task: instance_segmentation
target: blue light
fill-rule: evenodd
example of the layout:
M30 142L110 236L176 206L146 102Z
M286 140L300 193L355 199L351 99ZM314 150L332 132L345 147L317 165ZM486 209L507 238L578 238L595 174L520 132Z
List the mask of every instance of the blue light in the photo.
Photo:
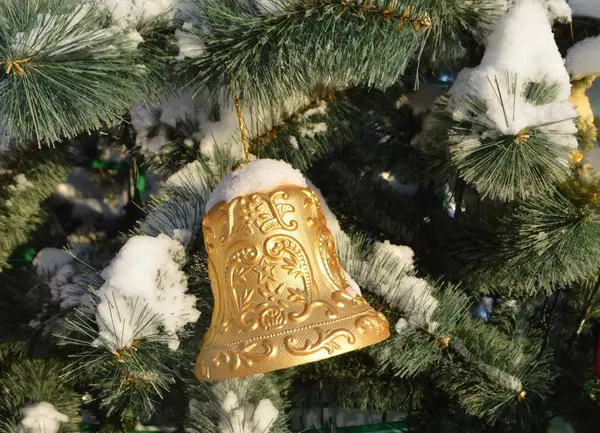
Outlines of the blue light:
M482 302L477 308L475 314L478 318L479 317L485 321L487 321L488 317L489 317L489 313L485 305Z
M454 81L454 76L450 74L442 73L439 78L439 80L445 83L450 83Z

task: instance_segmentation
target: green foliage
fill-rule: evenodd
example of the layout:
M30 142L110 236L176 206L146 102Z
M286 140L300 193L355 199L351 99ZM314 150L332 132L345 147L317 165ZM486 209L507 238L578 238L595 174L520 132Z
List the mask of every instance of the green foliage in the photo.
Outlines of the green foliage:
M466 299L456 291L446 291L440 298L440 305L434 314L435 328L406 328L372 350L379 362L390 367L401 376L432 374L437 386L456 398L466 414L479 417L492 424L504 418L525 425L530 421L530 410L550 395L552 380L550 366L551 358L548 352L541 352L541 348L534 335L522 335L510 336L498 331L482 322L471 319L466 309ZM441 344L448 338L447 349Z
M0 271L9 266L8 259L16 247L27 242L31 234L44 218L42 211L42 201L50 195L58 183L63 180L67 173L69 166L63 151L40 150L29 152L19 152L14 159L21 162L15 166L9 159L4 161L8 170L12 175L8 182L4 182L0 187Z
M166 21L163 17L160 16L150 22L146 21L137 26L137 30L144 40L138 45L135 68L143 68L145 73L141 76L144 84L143 89L143 93L138 93L134 102L140 102L140 100L145 100L152 101L167 97L173 90L176 65L171 59L177 55L177 48L173 43L172 37L173 31L173 26Z
M369 354L369 350L361 350L297 367L295 373L295 380L290 390L294 406L304 408L326 407L332 409L336 408L341 411L364 410L372 410L377 412L396 411L406 410L406 399L401 397L407 393L407 381L396 377L391 369L382 369Z
M20 340L8 340L0 342L0 377L4 377L13 364L26 358L27 354L27 342Z
M433 104L430 115L425 118L423 124L423 132L418 138L418 143L423 147L423 153L427 163L424 171L425 183L433 183L437 193L442 195L447 185L450 187L450 191L456 191L456 186L459 181L459 175L453 165L449 164L448 145L448 132L457 124L447 112L450 102L448 94L443 94Z
M14 360L23 358L26 354L27 350L26 344L22 341L8 341L0 344L0 365L11 364Z
M196 0L193 32L207 46L203 56L176 64L197 92L235 90L245 108L271 109L271 117L262 125L248 125L251 150L257 157L282 159L303 171L319 186L350 236L337 234L338 255L346 271L358 282L368 303L389 318L391 336L385 342L359 351L272 374L202 384L192 377L192 363L211 319L212 297L201 227L205 204L215 186L240 160L224 150L229 143L217 143L211 157L200 153L199 142L186 140L203 127L195 120L185 119L166 131L170 141L161 154L144 162L166 180L132 233L155 236L162 232L181 241L190 257L183 269L202 315L181 337L180 349L172 351L155 335L116 349L99 341L96 288L102 283L96 269L86 275L91 300L72 312L58 312L46 280L16 276L2 293L4 318L23 331L30 316L11 295L23 286L22 298L38 288L44 292L37 305L63 344L57 353L70 356L71 365L33 371L52 362L24 360L34 340L0 348L0 373L9 372L0 379L0 414L6 430L15 432L24 405L37 399L52 403L76 425L79 400L70 387L88 391L104 433L125 432L163 415L178 428L198 433L232 431L251 418L260 402L269 399L280 413L269 433L288 433L289 398L297 406L405 411L412 429L437 432L544 431L547 414L568 403L565 395L575 395L572 405L593 408L580 383L593 375L589 346L600 314L597 278L598 185L587 186L569 176L565 152L553 139L550 125L533 125L513 136L502 135L486 116L487 106L477 94L468 96L466 117L453 116L446 97L440 98L419 139L414 140L422 119L394 109L398 80L405 74L474 62L489 26L502 8L497 0L424 0L355 4L334 0L307 0L273 3L269 12L256 0ZM0 110L0 128L15 138L34 136L47 143L97 127L121 116L143 92L149 99L164 95L173 73L171 33L182 23L145 22L136 27L145 39L138 49L132 50L121 31L109 30L108 15L70 0L30 0L31 9L18 10L19 0L9 0L0 6L0 58L23 60L0 72L0 93L7 102ZM39 202L49 194L68 168L60 153L30 152L0 189L0 267L19 244L26 242L41 216ZM507 302L486 321L472 318L480 294L518 296L517 310ZM528 83L523 96L535 105L549 104L556 98L556 83ZM419 265L383 249L377 239L412 245ZM382 171L394 173L400 182L419 183L408 198L379 176ZM34 47L15 44L19 34L31 36L40 23L45 29ZM451 219L441 205L448 192L456 198L457 212ZM234 392L237 398L237 413L226 410L224 402ZM291 99L314 102L281 112ZM137 324L138 331L158 318L149 313ZM17 172L32 184L18 190ZM407 287L407 279L424 285ZM75 431L69 422L62 431Z
M467 316L467 309L469 305L466 298L457 292L449 290L440 297L440 303L434 314L436 324L433 328L408 326L403 328L400 332L393 333L392 337L385 342L372 348L372 352L380 364L385 367L391 367L396 374L402 377L414 377L427 371L442 362L443 356L442 351L435 344L437 338L444 338L452 334L456 327L456 323Z
M162 232L172 237L175 230L182 229L190 233L193 239L200 240L199 233L202 218L205 210L204 206L208 199L212 190L228 172L241 161L230 153L217 147L211 159L201 156L178 171L163 185L163 193L153 198L148 212L144 220L139 223L135 233L155 236Z
M83 132L98 129L107 123L118 119L141 95L144 76L143 68L138 66L138 52L129 35L114 27L106 29L104 15L95 5L74 0L29 0L26 8L21 0L8 0L0 3L0 57L3 69L0 73L0 99L5 102L0 106L0 127L7 136L25 140L34 136L42 142L53 142L65 137L69 138Z
M414 315L416 311L429 305L428 294L423 292L420 298L408 303L400 298L401 294L393 292L409 274L400 262L388 253L369 250L368 245L358 238L352 244L342 238L337 241L340 259L347 270L363 288L383 297L386 306L376 301L371 304L386 314L392 326L398 319L398 314L405 319L400 319L389 339L369 349L382 368L391 368L396 375L405 378L413 378L420 375L431 374L436 378L439 387L454 396L467 414L482 418L493 425L509 412L513 412L512 420L520 424L529 422L528 414L531 408L550 394L553 374L550 369L551 354L542 348L539 336L534 332L506 333L481 321L472 319L469 312L471 305L469 299L456 288L447 287L436 294L437 300L436 307L429 321L424 314L415 320Z
M182 169L188 164L202 158L198 141L193 139L193 134L199 130L200 126L195 119L178 120L175 128L170 125L162 124L159 126L165 128L167 139L167 143L162 147L158 153L145 156L145 164L150 171L157 174L162 178L167 178L171 175ZM159 134L159 128L151 128L147 133L145 138L150 139ZM161 113L157 112L156 115L157 121Z
M485 39L493 22L505 11L502 4L494 0L430 0L422 3L432 18L433 25L430 33L427 37L424 53L424 60L431 64L437 71L455 70L457 66L464 64L465 59L472 55L481 41Z
M177 376L177 367L184 354L180 351L174 351L167 347L158 335L136 340L129 346L117 349L111 348L107 344L97 343L96 339L101 339L96 326L96 318L90 315L89 308L82 308L75 311L75 316L67 321L70 334L60 336L60 345L79 347L77 352L71 355L72 361L66 368L63 377L89 384L96 391L101 402L101 407L106 408L107 413L131 411L138 414L151 414L154 410L157 398L161 400ZM136 320L134 336L140 334L145 326L152 326L158 317L136 300L135 302L139 312ZM117 303L111 310L115 317L121 317ZM119 332L108 325L112 332Z
M232 86L242 90L244 101L251 106L269 107L323 83L331 83L335 86L347 87L353 84L364 84L371 87L384 88L394 84L404 71L410 58L416 51L425 34L414 30L408 21L401 27L400 19L405 10L411 5L411 18L422 17L426 10L422 1L412 2L402 1L388 4L375 4L371 7L333 1L312 0L284 5L274 3L274 8L282 8L281 12L273 15L265 14L236 2L197 1L205 31L204 41L206 46L205 55L192 62L198 73L191 82L196 90L208 87L218 89L222 86Z
M555 100L560 89L559 83L551 83L543 81L544 82L531 82L527 84L523 95L526 100L538 106L548 104Z
M79 424L80 418L78 413L81 402L80 396L72 390L71 385L61 378L61 372L64 365L56 360L37 360L26 359L16 361L7 373L0 378L0 426L3 432L12 433L19 431L18 425L23 416L21 411L26 405L44 402L52 404L56 410L69 417L68 422L61 424L60 433L74 433L79 432Z
M424 50L433 64L441 65L454 63L484 38L486 26L503 10L499 4L488 0L475 4L458 0L376 1L363 5L334 1L312 0L287 3L274 1L270 7L275 13L265 13L251 2L235 1L225 2L197 1L197 15L204 28L194 31L205 42L206 50L203 56L190 62L190 75L195 89L200 90L207 86L216 89L226 85L241 89L245 101L252 106L271 106L296 94L306 92L318 85L325 84L343 88L361 84L373 88L385 89L396 83L413 59L418 63Z
M597 275L599 267L595 258L598 253L598 239L600 239L600 225L595 203L591 200L586 204L574 202L568 198L568 191L563 190L550 196L523 203L508 222L510 226L516 228L514 234L506 240L506 251L513 254L509 262L509 266L526 263L528 272L542 282L550 285L567 284L574 281L593 278Z
M480 322L464 320L455 331L456 339L450 344L450 353L455 352L464 362L448 364L436 375L440 380L442 387L455 395L467 413L484 419L488 422L494 423L511 413L510 421L527 426L531 421L531 410L551 394L553 375L551 368L552 357L550 352L542 352L539 340L535 335L507 336Z
M576 178L572 177L551 194L527 201L517 203L509 212L498 209L495 215L479 216L475 214L461 216L461 220L456 222L451 233L443 237L445 251L455 262L453 266L459 271L454 276L470 282L470 288L478 288L481 293L501 293L505 295L526 294L531 295L542 292L550 292L557 287L596 278L599 268L597 261L599 232L596 188L587 189Z

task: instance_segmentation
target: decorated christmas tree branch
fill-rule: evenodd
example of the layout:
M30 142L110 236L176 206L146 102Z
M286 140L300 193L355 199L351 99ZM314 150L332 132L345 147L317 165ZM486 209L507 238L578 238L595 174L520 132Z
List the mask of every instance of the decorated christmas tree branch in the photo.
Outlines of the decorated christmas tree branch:
M483 198L510 200L540 195L550 190L554 183L565 180L568 173L568 150L554 141L564 140L569 134L560 132L562 122L572 122L573 118L567 118L553 122L529 126L520 130L514 135L488 131L488 137L481 139L471 133L473 129L487 131L494 122L486 114L489 108L485 101L471 94L466 105L469 114L466 118L439 102L432 116L438 117L434 124L437 129L449 125L447 140L438 141L439 133L429 130L425 132L429 135L428 141L439 152L446 152L454 170L468 184L472 185ZM527 88L525 99L534 105L543 105L551 96L550 91L543 91L552 87L543 83L535 83ZM511 104L507 101L500 103L508 116ZM514 76L512 83L516 83L518 78ZM449 173L445 177L452 177Z
M156 338L154 342L152 337L134 341L129 345L115 350L101 346L95 346L94 341L98 336L95 324L91 319L78 311L73 318L68 321L69 335L61 337L62 344L75 347L79 346L78 351L71 356L72 360L61 377L71 380L94 383L93 388L100 402L100 407L105 408L108 415L129 410L139 414L151 414L155 408L156 401L163 398L175 380L177 374L175 367L179 360L178 353L174 353ZM150 326L159 319L148 311L148 307L140 306L139 334L143 333L143 328ZM114 315L127 313L114 308Z
M68 333L60 337L63 345L74 349L73 361L66 371L65 376L92 382L103 407L110 413L133 410L133 413L151 414L156 408L158 402L171 388L180 374L178 368L183 359L194 354L196 346L174 351L179 340L175 333L161 332L173 317L183 318L186 314L197 317L198 312L194 309L185 312L171 300L169 304L178 309L176 316L164 311L158 311L161 307L156 302L154 291L169 290L170 296L175 296L173 282L184 290L185 282L182 272L173 270L174 261L181 264L183 249L179 242L191 249L204 211L204 203L212 187L233 164L235 160L218 152L211 161L200 160L184 168L166 182L163 195L157 198L149 213L136 231L140 235L131 237L121 252L101 274L103 280L90 293L92 302L83 303L68 321ZM152 260L148 257L141 261L135 245L139 241L168 244L171 258L155 263L159 268L144 287L147 292L128 293L134 285L118 283L128 257L145 266ZM189 334L181 329L179 333L185 344ZM158 244L145 251L156 255ZM191 295L183 295L182 301L189 302ZM131 272L131 267L127 265L127 273Z
M358 110L359 103L368 94L373 101L379 101L382 95L375 92L366 92L362 89L353 89L343 92L331 92L324 89L313 89L313 95L323 95L312 103L306 97L299 100L300 109L295 104L281 109L281 117L274 119L262 119L249 116L246 111L241 110L250 152L260 158L272 158L281 159L302 170L306 170L323 157L344 146L358 134L365 134L375 127L365 127L365 109ZM165 189L164 196L171 199L156 198L153 206L157 212L150 212L142 226L147 234L183 228L182 222L188 219L189 233L197 233L192 227L197 227L204 211L193 211L201 208L211 190L231 168L240 162L242 144L239 140L239 128L235 129L230 137L216 142L208 155L183 149L185 144L175 144L162 155L157 155L151 167L163 167L166 172L172 171L171 157L180 149L194 160L173 174L164 184ZM368 123L375 125L382 120L382 115L374 109L369 111ZM235 120L237 125L239 118L228 115L228 119L221 121L227 124ZM229 124L222 127L229 128Z
M134 412L148 414L154 411L154 398L162 398L178 375L177 366L185 352L177 350L181 342L179 337L187 337L186 324L195 322L201 313L196 309L196 297L187 293L187 281L180 267L184 261L184 249L178 242L164 235L154 236L134 236L129 239L120 252L102 272L103 284L92 293L91 302L84 303L76 310L74 319L68 321L70 333L61 337L62 344L79 347L72 357L76 360L68 366L65 377L82 377L94 383L103 407L107 407L108 413L134 408ZM142 272L133 272L131 259L143 267L147 278L145 282L140 280ZM128 275L134 275L134 280L126 281ZM169 303L161 301L168 295ZM142 251L146 252L146 258L141 258Z
M549 382L552 376L548 367L550 359L546 351L540 359L537 345L531 345L531 339L524 340L519 337L509 337L482 322L475 322L464 309L467 300L457 293L447 292L438 299L440 303L433 316L438 326L433 329L419 328L407 328L402 330L389 341L372 349L376 357L383 365L390 365L393 370L404 377L433 372L439 387L455 396L466 413L483 418L490 424L498 422L506 411L511 409L524 416L532 405L539 403L550 392ZM508 360L518 360L512 363Z
M593 196L581 194L582 190L575 190L568 184L574 180L570 180L562 190L546 198L525 203L519 207L510 224L516 228L512 237L506 239L506 254L511 256L510 265L525 264L526 271L536 278L544 285L562 284L594 278L598 271L598 264L593 258L597 253L597 241L600 237L600 227L598 219L598 206Z
M460 277L491 294L510 287L513 294L532 294L552 291L559 286L594 279L598 273L598 264L594 258L599 252L597 246L599 237L598 208L597 198L600 192L596 186L585 183L578 174L573 174L550 195L532 200L518 203L510 214L491 216L477 220L477 216L472 216L453 229L455 239L448 237L447 248L451 255L464 264Z
M201 241L198 235L205 209L204 208L212 189L231 169L241 161L236 156L218 146L210 159L201 156L195 161L190 163L172 175L163 185L162 193L154 198L151 202L149 212L136 230L138 234L154 236L163 233L180 241L184 246L191 248L194 240Z
M446 367L438 376L442 382L442 387L455 394L461 404L469 414L485 418L493 423L497 422L509 410L514 410L518 415L515 420L518 423L527 419L526 413L547 397L550 392L553 374L550 368L551 356L549 351L540 352L540 346L535 334L529 333L526 341L519 335L509 337L481 322L476 322L470 319L464 319L455 330L456 339L450 341ZM468 370L472 373L467 381L459 381ZM458 363L456 357L461 358Z

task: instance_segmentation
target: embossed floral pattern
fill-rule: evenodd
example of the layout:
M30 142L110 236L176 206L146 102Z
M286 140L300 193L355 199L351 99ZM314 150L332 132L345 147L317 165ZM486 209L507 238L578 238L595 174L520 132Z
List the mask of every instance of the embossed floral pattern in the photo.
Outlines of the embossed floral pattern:
M377 343L389 337L389 326L385 318L372 309L360 296L352 297L346 291L347 282L335 251L335 245L316 195L312 189L289 185L268 193L253 193L213 207L205 216L203 228L211 272L211 286L216 301L211 327L197 360L196 375L203 380L217 380L260 373L310 362Z
M287 322L286 311L289 307L289 302L285 299L286 295L283 283L275 287L268 283L264 286L259 288L259 292L265 301L257 305L260 326L265 330L282 328Z

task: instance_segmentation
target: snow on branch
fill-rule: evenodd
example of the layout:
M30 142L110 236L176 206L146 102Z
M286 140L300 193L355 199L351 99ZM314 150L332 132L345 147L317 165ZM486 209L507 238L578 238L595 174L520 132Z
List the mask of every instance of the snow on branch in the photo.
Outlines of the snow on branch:
M205 204L214 186L230 171L231 167L238 163L239 159L224 151L217 149L214 158L210 160L200 159L186 165L167 179L163 186L162 193L154 199L149 212L139 226L137 232L142 235L156 236L161 233L167 235L188 247L197 234L201 232L201 221L204 214Z
M556 45L547 13L537 0L524 0L500 19L491 35L481 64L477 68L462 70L450 92L458 112L468 118L471 114L468 95L476 95L485 105L485 123L500 134L516 135L524 128L550 123L553 131L566 134L555 137L560 143L570 147L576 147L577 143L572 135L576 130L573 123L563 120L577 117L568 99L570 92L570 79ZM543 82L556 84L556 95L549 103L541 104L528 100L526 91L531 84Z
M133 27L141 23L159 19L163 19L167 20L172 19L174 15L172 6L173 0L100 0L100 3L104 5L111 16L114 23L121 27Z
M600 75L600 36L587 38L577 43L569 49L566 58L566 65L569 72L574 79L579 79L590 76L596 76Z
M254 107L264 107L277 104L300 92L305 92L320 84L331 84L335 87L345 88L354 83L364 83L374 87L384 88L396 82L408 65L408 59L415 54L432 22L424 7L417 11L393 2L379 6L321 1L287 4L283 14L241 13L224 2L207 1L199 4L203 24L206 28L205 49L202 56L189 63L190 72L194 73L194 89L229 87L234 79L243 89L245 102ZM374 46L387 46L385 51L370 49ZM344 55L331 55L333 46ZM288 71L283 82L281 73L283 69Z
M396 325L396 330L400 332L407 327L416 328L435 329L436 323L432 321L432 316L438 305L438 299L433 295L434 289L426 280L414 276L413 250L406 246L391 245L388 240L384 243L376 242L372 251L365 257L360 257L357 253L358 249L351 238L340 230L336 237L336 243L340 260L349 274L363 288L383 297L388 304L402 313L402 317Z
M578 16L582 16L596 18L600 19L600 2L596 0L569 0L569 5L572 11L573 15Z
M219 427L222 433L251 433L255 432L268 433L278 416L279 412L272 403L270 399L263 399L255 406L248 403L244 404L240 403L238 395L233 390L229 390L225 395L222 401L221 406L223 410L223 414L219 423Z
M577 130L574 120L578 117L569 99L571 90L570 78L555 42L547 6L538 0L522 0L496 23L480 65L475 68L462 70L449 94L450 98L440 98L424 129L425 142L433 151L431 160L436 161L433 153L437 152L450 162L444 169L446 183L457 175L477 190L481 197L509 201L539 196L567 177L569 165L568 153L578 147Z
M203 89L195 95L190 91L176 92L154 105L137 104L132 111L132 124L137 133L136 144L149 156L161 153L172 140L173 131L185 134L185 139L189 145L197 145L202 156L213 159L218 148L240 158L243 156L243 148L241 144L237 114L230 94L222 87L215 98L211 98L208 89ZM304 94L298 93L278 102L277 107L269 106L255 106L251 109L242 101L242 116L249 138L253 139L270 130L290 113L294 113L300 106L309 104L309 100Z
M196 322L200 314L196 307L196 296L186 294L187 284L185 275L180 269L185 257L183 248L180 243L162 234L156 237L144 236L135 236L130 238L110 264L101 274L105 282L98 292L100 301L96 309L96 319L99 329L99 335L95 342L96 345L103 345L112 350L130 347L138 340L146 338L166 343L170 349L175 350L180 346L177 332L182 331L186 324Z
M259 374L242 378L237 378L219 381L211 384L205 383L197 384L194 392L197 397L190 401L190 416L185 430L194 433L216 432L223 433L289 433L286 415L283 409L288 406L281 391L281 384L270 375Z
M17 427L17 433L25 433L29 432L44 433L58 433L61 423L69 422L69 417L66 415L59 412L51 403L42 402L41 402L25 406L22 410L23 417L18 426Z

